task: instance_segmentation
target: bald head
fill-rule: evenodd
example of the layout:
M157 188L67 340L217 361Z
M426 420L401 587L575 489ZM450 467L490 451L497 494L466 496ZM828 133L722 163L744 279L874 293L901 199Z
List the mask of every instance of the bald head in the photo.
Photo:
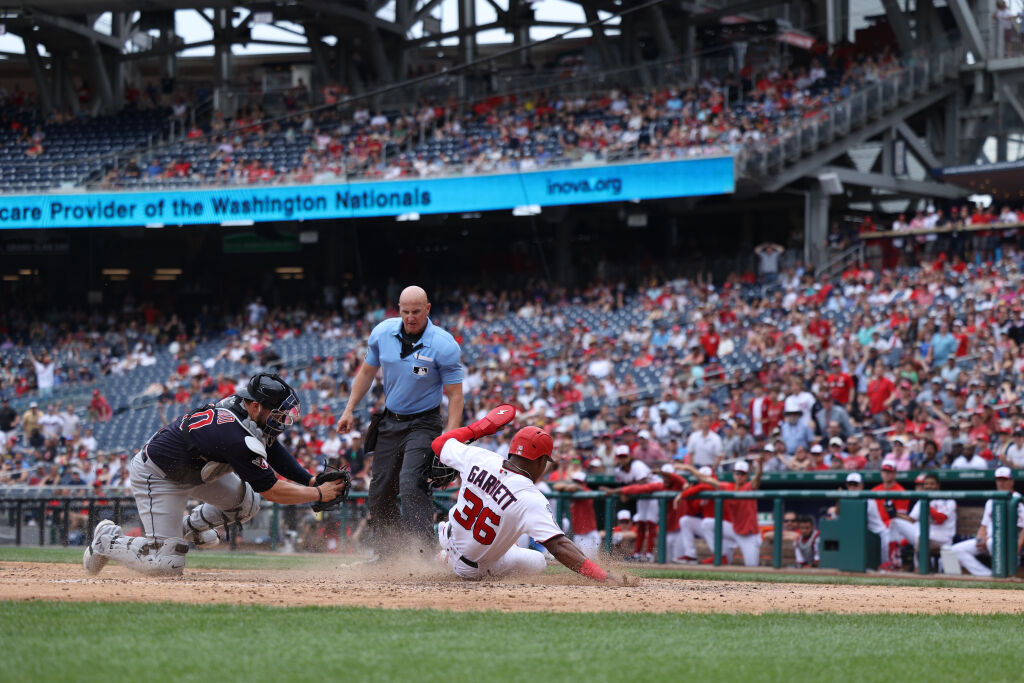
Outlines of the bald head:
M429 305L427 294L423 288L415 285L411 285L402 290L399 299L399 306L401 307L414 304Z
M405 288L401 293L399 300L399 313L402 319L405 332L411 335L417 335L423 332L427 322L430 306L425 289L414 285Z

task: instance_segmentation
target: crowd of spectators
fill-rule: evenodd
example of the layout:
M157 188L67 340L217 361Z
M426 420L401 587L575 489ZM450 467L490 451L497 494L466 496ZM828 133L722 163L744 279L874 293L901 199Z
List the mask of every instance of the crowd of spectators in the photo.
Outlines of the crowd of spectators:
M695 83L669 83L653 88L623 87L581 95L546 91L491 96L475 101L425 99L414 106L383 111L334 91L329 95L337 107L303 112L289 106L281 116L269 115L258 101L248 104L227 120L217 112L209 122L189 128L184 142L144 163L134 159L122 168L112 169L105 184L145 182L156 184L185 179L210 184L325 182L347 177L393 178L531 170L555 164L623 159L666 159L724 153L741 154L746 147L773 140L807 119L821 115L825 107L903 68L891 52L862 56L839 52L791 69L762 64L747 66L737 74L718 77L708 72ZM306 102L309 93L303 84L289 90L288 102ZM303 147L301 157L282 153L283 145Z
M850 270L832 282L821 282L799 269L783 271L774 285L749 285L738 275L718 284L679 278L632 288L621 282L574 290L542 287L514 292L439 292L434 299L466 352L467 418L486 412L497 400L516 400L526 421L552 430L564 473L579 467L605 471L613 467L613 447L626 442L639 459L652 463L683 462L720 468L752 454L765 455L765 472L836 469L877 470L888 457L901 469L1024 467L1024 436L1020 402L1024 316L1020 305L1021 252L1012 247L996 266L939 259L896 271ZM4 391L24 389L45 402L54 383L92 379L87 373L72 372L77 358L116 347L128 353L109 364L109 373L137 352L152 360L154 344L173 358L167 379L138 389L160 402L162 420L234 391L245 373L225 374L223 368L274 365L274 343L307 336L338 343L338 356L309 358L284 370L297 387L315 397L290 443L309 465L358 445L357 435L334 436L332 407L344 399L361 356L359 342L373 323L395 312L382 301L345 294L337 312L318 314L296 308L269 310L257 299L212 335L223 340L222 350L200 357L184 323L174 317L109 326L110 334L57 332L40 323L28 327L33 340L48 342L48 352L27 355L12 382L10 361L5 366ZM59 449L60 441L76 441L75 429L26 430L33 408L5 444L8 457L24 453L81 454L81 447ZM496 330L491 323L511 319L528 323L529 333ZM639 314L631 324L611 325L612 315L626 311ZM93 407L87 419L110 419L108 407ZM42 416L63 414L61 407L43 405Z

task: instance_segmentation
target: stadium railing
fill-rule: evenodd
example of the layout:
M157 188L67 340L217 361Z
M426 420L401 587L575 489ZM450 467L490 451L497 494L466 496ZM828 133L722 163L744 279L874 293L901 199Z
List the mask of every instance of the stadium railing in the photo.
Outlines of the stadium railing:
M929 504L931 500L979 501L994 500L992 569L994 578L1013 577L1017 569L1016 505L1022 500L1020 493L999 491L860 491L784 489L776 490L703 492L694 497L714 500L714 547L722 547L724 500L772 500L773 531L772 568L782 568L783 546L783 501L795 499L867 500L881 499L921 500L918 573L930 574L929 551ZM7 513L15 529L14 544L20 546L23 541L23 523L25 511L38 512L38 546L47 545L46 534L49 529L50 545L68 546L72 512L83 511L87 514L85 542L104 509L112 509L113 522L123 523L127 511L135 507L134 499L119 486L110 491L91 491L92 487L40 487L14 486L0 490L0 510ZM546 495L554 501L556 523L568 518L568 506L575 500L592 500L603 505L604 531L603 549L611 553L618 494L591 491L587 492L551 492ZM669 507L678 494L675 490L630 496L634 499L652 498L658 501L659 513L656 560L660 565L667 562L666 531ZM350 522L357 518L368 494L364 490L350 493L349 502L330 514L344 532ZM280 544L283 507L275 504L270 507L269 548L275 551ZM434 502L439 511L447 511L458 491L450 489L434 492ZM721 554L716 553L712 563L721 566ZM231 529L227 529L229 546L233 547Z
M848 499L861 500L884 499L921 500L919 554L919 574L930 573L929 550L929 501L940 499L979 501L992 499L1003 504L993 506L1001 510L993 513L993 577L1000 578L1013 576L1017 570L1015 508L1021 497L1019 493L999 491L896 491L792 490L764 491L716 491L697 494L695 498L714 500L714 535L715 547L722 547L723 504L725 500L772 500L774 533L772 566L777 569L782 567L783 541L783 501L789 499ZM556 492L547 495L556 500L556 519L563 519L569 502L579 499L603 499L605 507L605 550L610 551L617 496L596 492L565 493ZM659 518L657 544L657 563L666 563L666 527L669 505L679 495L675 490L631 496L629 498L655 498L659 505ZM721 566L721 553L715 553L714 566Z

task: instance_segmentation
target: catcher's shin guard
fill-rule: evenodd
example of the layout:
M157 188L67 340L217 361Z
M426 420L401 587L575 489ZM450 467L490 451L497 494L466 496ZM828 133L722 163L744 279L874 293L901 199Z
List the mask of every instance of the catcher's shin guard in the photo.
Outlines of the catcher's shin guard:
M162 541L155 541L148 538L119 536L111 540L106 555L110 558L132 569L148 575L161 576L169 576L180 575L185 567L188 544L183 538L169 538Z
M192 540L199 537L205 532L227 524L243 523L252 519L260 510L260 499L248 483L241 482L244 488L241 502L233 508L222 510L208 503L204 503L195 507L185 518L183 524L187 539Z

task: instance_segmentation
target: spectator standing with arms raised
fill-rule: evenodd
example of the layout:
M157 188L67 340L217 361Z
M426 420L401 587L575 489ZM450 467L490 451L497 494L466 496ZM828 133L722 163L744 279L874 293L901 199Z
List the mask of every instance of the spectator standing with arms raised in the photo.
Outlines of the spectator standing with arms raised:
M30 350L28 355L33 364L37 382L37 386L40 396L45 398L52 395L55 379L55 374L56 364L45 351L38 360Z
M371 387L377 372L381 369L386 408L371 421L364 446L367 453L373 453L369 494L369 510L374 546L379 556L394 554L402 545L400 538L404 533L424 548L431 547L433 531L433 505L427 484L434 456L430 443L442 433L457 429L461 423L464 402L462 380L461 349L450 333L434 325L428 317L431 306L424 289L409 285L399 296L399 317L386 319L375 327L369 337L366 357L353 382L347 405L337 424L338 432L344 434L353 428L353 411ZM449 398L447 426L442 429L440 410L442 392Z

